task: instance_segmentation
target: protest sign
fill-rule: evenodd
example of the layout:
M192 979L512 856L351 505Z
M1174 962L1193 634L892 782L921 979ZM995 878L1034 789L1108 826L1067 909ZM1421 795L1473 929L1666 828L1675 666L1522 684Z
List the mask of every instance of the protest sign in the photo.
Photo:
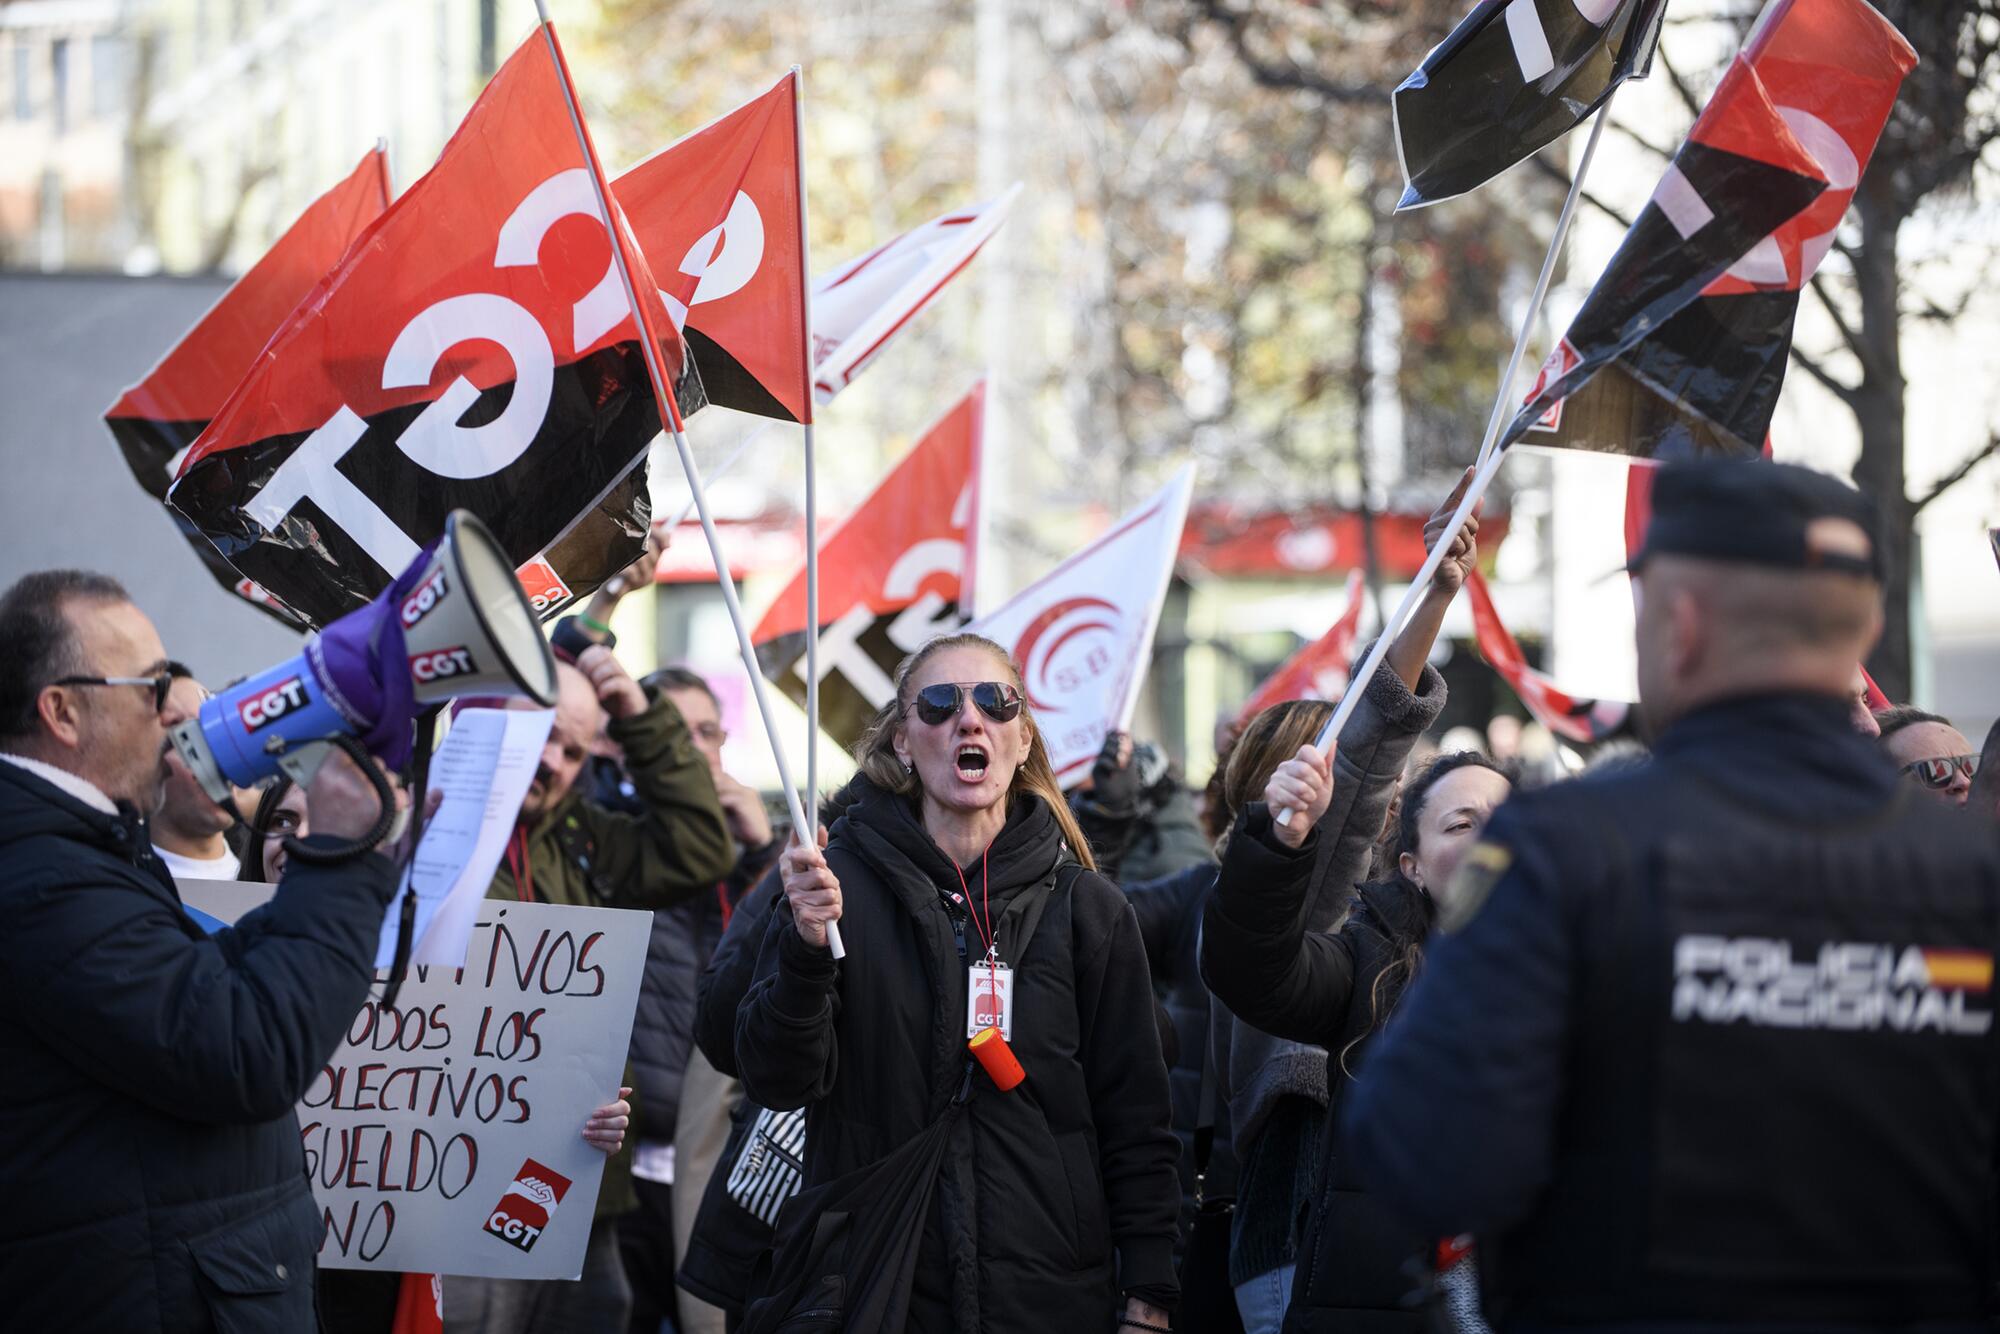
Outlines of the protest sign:
M482 900L464 969L414 966L390 1009L369 1000L298 1105L307 1172L325 1227L319 1258L321 1267L539 1279L572 1279L580 1273L606 1157L580 1137L589 1113L617 1097L650 933L651 913ZM190 881L182 890L191 907L230 920L248 908L252 886Z

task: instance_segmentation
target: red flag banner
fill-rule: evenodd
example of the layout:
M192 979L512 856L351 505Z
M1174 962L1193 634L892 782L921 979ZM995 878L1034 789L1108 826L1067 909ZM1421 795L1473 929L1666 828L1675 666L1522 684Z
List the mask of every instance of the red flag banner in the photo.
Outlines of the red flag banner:
M572 121L552 37L538 29L493 77L431 170L378 218L284 324L184 462L169 499L234 564L317 625L367 602L461 506L482 517L518 565L543 557L569 592L580 596L638 556L649 519L642 462L662 417L596 190L602 180ZM699 381L614 202L631 274L684 414L701 403Z
M1528 666L1516 640L1502 622L1482 575L1475 569L1467 575L1465 587L1474 622L1476 641L1482 656L1514 691L1534 718L1558 736L1577 745L1603 741L1627 728L1633 715L1630 703L1577 698L1559 689L1548 676Z
M1256 689L1239 711L1238 717L1246 721L1272 705L1297 699L1338 700L1346 688L1352 668L1361 612L1364 604L1364 576L1360 569L1349 571L1344 610L1324 635L1299 649Z
M390 204L386 154L377 148L367 153L345 179L317 199L250 270L241 276L140 382L127 389L105 413L105 420L139 485L163 501L181 456L219 412L259 352L302 299L341 258L364 228ZM295 628L303 623L265 590L238 574L184 519L168 511L220 583Z
M977 482L986 391L982 381L919 439L918 443L820 547L820 727L843 748L851 748L878 709L893 697L893 672L902 659L932 637L960 626L977 525ZM805 701L806 627L804 572L801 568L762 617L752 635L764 674L797 703Z
M687 341L711 404L785 420L811 419L810 372L806 364L806 264L801 231L800 152L797 136L798 75L794 70L762 95L627 171L613 186L658 282L667 307Z
M1863 0L1780 0L1766 11L1636 225L1540 376L1505 439L1672 459L1710 451L1751 455L1763 444L1782 386L1800 291L1829 249L1907 75L1917 60L1907 41Z
M1021 186L1017 183L998 199L938 217L845 264L815 284L813 294L814 385L818 402L825 403L854 380L944 287L966 267L1005 220Z

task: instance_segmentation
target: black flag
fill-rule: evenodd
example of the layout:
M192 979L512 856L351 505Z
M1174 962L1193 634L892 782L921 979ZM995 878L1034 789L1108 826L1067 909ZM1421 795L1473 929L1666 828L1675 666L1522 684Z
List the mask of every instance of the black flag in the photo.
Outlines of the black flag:
M1483 0L1391 95L1397 144L1407 186L1397 211L1439 202L1472 190L1564 135L1595 111L1622 80L1647 73L1666 0Z

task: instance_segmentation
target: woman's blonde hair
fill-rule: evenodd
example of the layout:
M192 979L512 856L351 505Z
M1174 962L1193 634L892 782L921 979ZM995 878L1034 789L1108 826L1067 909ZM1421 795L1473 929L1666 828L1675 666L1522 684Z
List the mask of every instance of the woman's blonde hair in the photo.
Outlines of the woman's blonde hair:
M1254 716L1231 748L1217 796L1221 804L1219 819L1222 832L1216 841L1218 854L1223 850L1237 814L1248 803L1260 798L1273 773L1282 763L1293 758L1301 747L1315 741L1322 727L1334 712L1335 705L1319 700L1293 700L1270 706Z
M895 675L895 697L873 717L854 751L858 769L875 787L912 798L921 790L918 778L896 755L893 743L911 701L910 681L926 661L940 651L973 648L987 653L1004 666L1024 698L1020 718L1029 731L1030 745L1026 759L1016 768L1008 792L1009 801L1026 792L1040 798L1049 809L1076 859L1089 870L1097 869L1092 852L1069 808L1028 703L1020 670L1002 646L982 636L962 633L933 638L900 664Z

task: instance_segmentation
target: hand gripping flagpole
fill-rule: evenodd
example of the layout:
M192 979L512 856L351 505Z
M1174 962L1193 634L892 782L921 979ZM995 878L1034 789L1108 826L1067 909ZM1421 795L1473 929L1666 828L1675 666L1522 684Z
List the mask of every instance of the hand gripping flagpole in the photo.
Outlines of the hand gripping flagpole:
M542 31L557 67L572 125L589 164L592 185L611 246L613 262L619 274L640 338L642 353L666 412L666 420L687 479L718 574L718 583L738 638L738 643L785 792L795 831L804 831L803 838L812 838L816 826L807 820L795 788L741 605L730 577L728 563L706 501L699 470L688 442L671 383L661 364L658 341L627 264L624 247L626 233L618 225L600 165L583 123L569 72L548 17L546 0L535 0ZM828 943L836 959L846 956L836 923L828 923Z
M1615 88L1600 107L1573 178L1533 292L1500 382L1496 400L1477 458L1476 471L1458 507L1430 551L1393 614L1386 621L1363 662L1353 674L1337 708L1314 742L1322 753L1338 738L1388 651L1393 639L1400 633L1466 521L1497 474L1505 456L1495 448L1513 398L1513 388L1528 341L1537 322L1580 197L1583 180L1592 162L1616 92ZM1276 823L1288 826L1293 812L1289 807L1276 813Z

